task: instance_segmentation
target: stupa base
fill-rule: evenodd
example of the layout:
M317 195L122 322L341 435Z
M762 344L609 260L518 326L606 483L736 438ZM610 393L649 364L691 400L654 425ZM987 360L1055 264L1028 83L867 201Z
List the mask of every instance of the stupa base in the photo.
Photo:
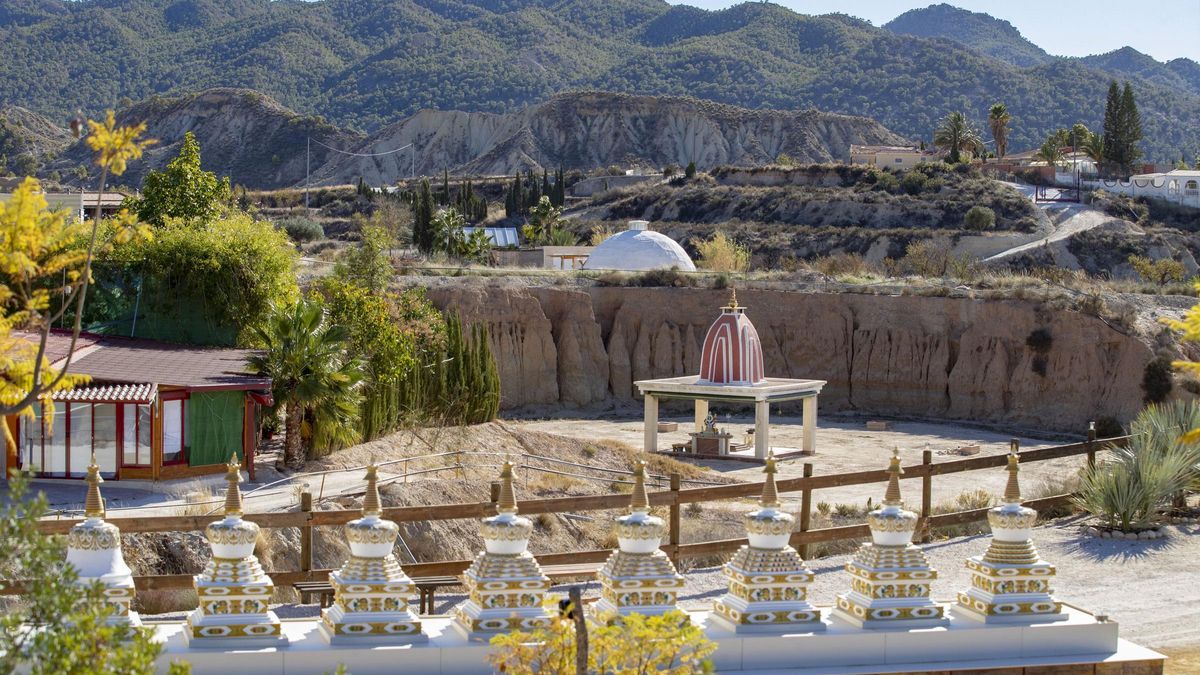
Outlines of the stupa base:
M989 594L977 593L972 590L958 595L958 602L949 608L955 617L990 624L1022 624L1055 622L1065 620L1067 615L1062 609L1062 604L1047 594L1034 594L1009 597L1000 596L984 597Z
M807 602L786 601L749 603L740 598L727 595L716 602L708 620L730 629L739 634L769 634L818 632L826 630L826 625L821 621L820 610Z
M889 601L857 602L846 596L838 596L837 605L830 613L830 617L859 628L870 629L907 629L941 627L947 626L951 623L944 613L944 607L932 602L920 603Z
M543 607L483 609L469 599L455 614L452 626L461 635L471 641L481 641L486 642L496 635L516 631L530 631L549 626L552 621L552 615Z
M621 622L624 617L634 613L645 616L660 616L673 611L681 612L685 621L689 620L686 612L683 612L676 604L650 605L629 605L619 606L602 597L588 608L588 618L595 623L606 625L612 625Z
M201 647L210 646L222 648L229 648L238 645L249 647L282 646L287 644L287 639L283 636L280 621L273 611L252 615L205 615L198 609L188 615L184 637L189 646Z

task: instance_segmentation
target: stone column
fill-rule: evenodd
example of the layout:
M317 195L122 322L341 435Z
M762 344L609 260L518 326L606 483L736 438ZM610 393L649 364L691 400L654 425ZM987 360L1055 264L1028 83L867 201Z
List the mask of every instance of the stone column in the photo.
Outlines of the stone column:
M644 399L644 451L649 453L657 450L658 408L658 399L654 394L646 393Z
M817 396L814 395L803 399L802 408L802 432L803 436L802 449L805 453L815 453L817 406Z
M765 460L769 450L769 402L764 400L755 401L755 457L759 459Z
M703 431L706 418L709 411L709 404L707 400L696 399L695 402L695 412L694 416L695 424L695 431L699 432Z

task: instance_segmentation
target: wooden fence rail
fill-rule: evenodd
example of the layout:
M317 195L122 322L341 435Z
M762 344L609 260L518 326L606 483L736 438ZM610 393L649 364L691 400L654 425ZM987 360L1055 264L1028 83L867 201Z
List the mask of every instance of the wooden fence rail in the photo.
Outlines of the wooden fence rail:
M679 475L671 475L670 489L648 493L650 504L670 508L668 539L662 549L675 560L731 553L748 542L744 538L680 544L680 508L684 504L759 497L763 483L749 483L682 489ZM811 529L812 490L886 482L889 476L885 469L815 476L811 464L805 464L802 477L777 480L779 493L801 492L799 531L793 533L790 541L806 558L811 544L870 537L866 524ZM301 528L301 569L268 572L280 588L301 581L325 580L331 569L312 569L312 527L341 525L361 516L357 510L312 511L310 494L302 493L299 511L247 514L243 517L265 528ZM933 463L931 451L924 451L921 464L903 467L902 480L922 480L919 536L927 540L931 529L985 520L988 508L932 515L932 481L935 476L1005 467L1006 455L992 455ZM494 513L497 491L493 484L491 500L485 502L385 508L384 517L399 523L488 517ZM519 507L522 514L559 513L624 509L628 503L629 495L617 494L522 500ZM215 517L211 516L160 516L109 518L125 534L180 531L202 531ZM1084 455L1091 465L1101 447L1127 445L1129 436L1097 441L1091 431L1088 441L1019 452L1021 464ZM470 559L404 564L405 571L411 576L457 575L468 568ZM137 589L148 590L191 588L193 574L139 576L134 579ZM538 560L544 564L600 562L612 553L610 549L538 554ZM38 527L45 534L65 534L79 519L43 520ZM1064 503L1071 497L1065 493L1026 502L1030 507L1042 509ZM24 582L0 585L0 594L20 594Z

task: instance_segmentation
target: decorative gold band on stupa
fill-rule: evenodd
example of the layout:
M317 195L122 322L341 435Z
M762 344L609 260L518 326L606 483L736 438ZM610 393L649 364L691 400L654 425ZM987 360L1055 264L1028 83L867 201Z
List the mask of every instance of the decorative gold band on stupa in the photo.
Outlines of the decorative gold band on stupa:
M775 477L776 471L776 461L771 450L766 459L764 471L766 478L762 495L760 501L760 506L767 508L775 508L780 506Z
M235 453L231 457L227 467L227 473L226 478L228 485L225 498L225 505L224 510L226 516L241 516L243 512L242 499L240 491L239 484L242 480L240 472L240 464Z
M87 476L86 481L88 485L85 502L85 515L90 518L103 518L105 515L103 500L101 496L99 486L104 481L100 475L99 468L94 452L92 452L91 461L87 469Z
M514 514L518 512L513 485L513 465L510 461L506 460L503 466L501 474L501 487L497 507L497 513L510 513Z
M1018 478L1019 469L1018 465L1019 461L1018 456L1015 452L1011 452L1008 456L1008 479L1004 495L1004 499L1006 503L1019 503L1021 500L1021 495Z
M648 511L650 507L647 493L645 487L645 470L646 464L644 460L638 460L635 464L633 475L634 475L634 486L631 496L631 511Z
M888 470L890 475L883 503L886 505L901 505L902 499L899 484L899 476L903 474L899 456L899 448L895 447Z
M377 484L377 467L373 461L367 468L367 472L365 477L367 485L362 508L362 512L364 516L372 515L379 516L382 514L381 502Z

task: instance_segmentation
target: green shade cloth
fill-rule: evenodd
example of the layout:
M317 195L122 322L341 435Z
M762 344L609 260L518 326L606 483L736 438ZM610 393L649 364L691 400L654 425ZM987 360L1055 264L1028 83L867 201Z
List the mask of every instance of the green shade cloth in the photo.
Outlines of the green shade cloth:
M242 438L245 391L221 391L217 392L192 393L188 400L187 415L185 423L190 466L201 466L228 462L232 452L242 459Z

